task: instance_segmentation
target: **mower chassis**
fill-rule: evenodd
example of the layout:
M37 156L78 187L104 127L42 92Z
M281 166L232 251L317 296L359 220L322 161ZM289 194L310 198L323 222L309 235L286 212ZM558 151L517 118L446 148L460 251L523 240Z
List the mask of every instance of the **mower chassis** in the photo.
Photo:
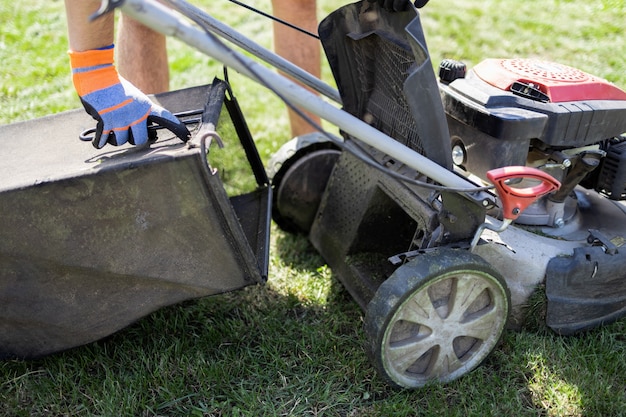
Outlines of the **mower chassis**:
M439 163L364 122L359 118L339 109L271 70L232 50L213 37L153 0L127 0L122 3L105 0L103 9L119 6L126 14L167 35L175 37L276 92L282 99L314 113L341 129L346 136L370 147L374 159L397 170L457 190L453 192L442 191L434 200L430 192L389 177L346 152L320 152L324 164L337 159L332 172L322 176L328 183L319 199L319 207L305 225L310 239L357 301L367 312L366 330L371 337L373 360L383 375L393 384L406 387L420 386L432 380L447 381L471 370L494 347L511 309L516 324L527 298L547 277L548 323L560 333L572 333L623 316L626 285L621 267L625 262L618 249L626 233L623 226L625 215L621 207L600 197L590 199L601 212L610 212L614 221L593 224L593 232L579 228L558 237L537 235L542 232L511 226L500 234L484 231L481 242L470 253L466 245L481 224L499 222L485 214L485 208L495 206L496 198L486 191L460 192L475 189L476 184L447 168L448 155L444 152ZM436 335L432 351L413 364L410 372L414 377L404 380L403 359L395 353L405 335L428 338L422 327L408 328L405 313L415 320L415 311L410 305L427 300L426 294L437 294L436 302L424 309L428 316L440 315L446 339ZM460 320L464 311L455 310L454 301L461 301L455 289L480 288L475 301L466 306L479 325L466 327ZM253 44L240 37L234 39L230 28L218 27L204 18L204 23L240 47ZM409 39L413 52L430 63L423 35ZM464 357L469 365L465 366L458 361L452 366L443 365L434 352L449 343L445 358ZM315 158L308 158L303 170L289 173L288 179L300 182L315 168ZM571 320L567 311L577 304L585 305L574 317L590 316L589 321ZM276 64L272 54L253 45L254 53ZM414 107L420 107L425 99L418 96L408 97ZM336 99L333 91L315 86L324 95ZM401 266L395 269L387 260L399 257ZM308 84L307 77L287 69L296 78ZM583 212L578 226L587 224L589 218ZM474 332L471 337L458 333L458 328ZM589 278L596 278L594 289L589 291ZM429 85L426 96L432 98L433 92ZM421 248L417 253L407 254L415 247ZM496 332L495 336L484 331L491 328ZM615 294L607 303L607 293ZM289 184L274 184L278 189ZM420 77L411 80L419 85Z

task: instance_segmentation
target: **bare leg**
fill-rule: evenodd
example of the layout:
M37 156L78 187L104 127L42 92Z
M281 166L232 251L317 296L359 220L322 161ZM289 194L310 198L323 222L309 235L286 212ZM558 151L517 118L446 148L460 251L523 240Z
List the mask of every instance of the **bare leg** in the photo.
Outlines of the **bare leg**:
M165 36L122 14L120 18L120 25L118 33L118 41L116 46L117 54L117 68L121 75L146 94L160 93L169 90L169 69Z
M65 0L65 4L67 19L69 46L72 51L80 52L108 46L113 42L114 34L114 19L112 13L101 17L93 22L89 22L88 18L99 8L99 0Z
M318 40L279 23L274 22L274 48L276 53L315 76L319 78L321 71L320 45ZM313 33L317 33L316 0L271 0L275 16ZM310 124L298 116L293 111L289 110L289 115L292 137L299 136L314 131ZM319 124L321 120L317 116L307 113L312 120Z

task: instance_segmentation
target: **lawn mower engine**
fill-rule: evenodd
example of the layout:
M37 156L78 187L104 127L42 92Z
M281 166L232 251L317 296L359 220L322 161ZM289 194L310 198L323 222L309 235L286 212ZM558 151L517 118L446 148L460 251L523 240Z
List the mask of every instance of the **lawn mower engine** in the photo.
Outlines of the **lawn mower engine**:
M446 60L441 63L439 72L442 97L452 140L453 162L457 168L485 181L487 171L498 167L524 165L541 169L559 180L562 185L560 190L543 198L527 209L517 221L518 224L559 228L576 218L579 204L575 187L579 185L588 190L594 190L613 200L626 200L626 93L607 81L566 65L532 59L486 59L467 72L462 62Z

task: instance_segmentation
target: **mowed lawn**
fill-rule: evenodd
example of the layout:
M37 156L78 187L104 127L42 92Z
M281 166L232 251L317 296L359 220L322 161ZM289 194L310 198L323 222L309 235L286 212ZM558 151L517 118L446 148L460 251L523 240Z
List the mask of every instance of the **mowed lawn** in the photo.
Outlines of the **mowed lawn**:
M34 361L0 361L0 416L503 416L626 416L626 323L624 319L577 336L561 338L546 328L542 320L543 298L538 294L529 309L528 323L522 330L506 332L501 343L478 369L456 381L412 391L391 389L375 371L364 352L363 314L306 239L272 228L269 283L162 309L106 339ZM490 57L537 57L577 67L626 88L626 2L622 0L573 1L569 0L433 0L421 12L434 64L445 58L462 59L470 66ZM70 81L63 2L58 0L0 0L0 124L22 121L80 107ZM290 137L284 105L268 91L231 71L232 83L264 162ZM217 62L172 39L169 43L172 90L207 83L223 73ZM194 3L268 48L272 46L271 22L226 0L199 0ZM347 1L319 0L320 17ZM258 0L249 3L269 13L270 0ZM332 84L327 66L322 77Z

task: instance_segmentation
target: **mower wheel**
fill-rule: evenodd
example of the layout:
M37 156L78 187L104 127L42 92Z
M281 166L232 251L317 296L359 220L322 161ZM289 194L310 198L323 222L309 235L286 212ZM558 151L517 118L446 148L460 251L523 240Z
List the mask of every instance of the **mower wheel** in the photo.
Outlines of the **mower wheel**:
M380 374L393 385L404 388L418 388L432 382L449 382L473 370L489 355L498 342L508 319L510 308L510 295L504 279L483 259L467 251L446 249L421 254L395 271L379 288L366 309L365 328L369 343L368 353Z
M334 165L340 155L340 151L320 133L313 133L295 138L284 144L271 158L268 165L268 174L272 182L273 192L272 218L280 228L288 232L308 234L312 224Z

